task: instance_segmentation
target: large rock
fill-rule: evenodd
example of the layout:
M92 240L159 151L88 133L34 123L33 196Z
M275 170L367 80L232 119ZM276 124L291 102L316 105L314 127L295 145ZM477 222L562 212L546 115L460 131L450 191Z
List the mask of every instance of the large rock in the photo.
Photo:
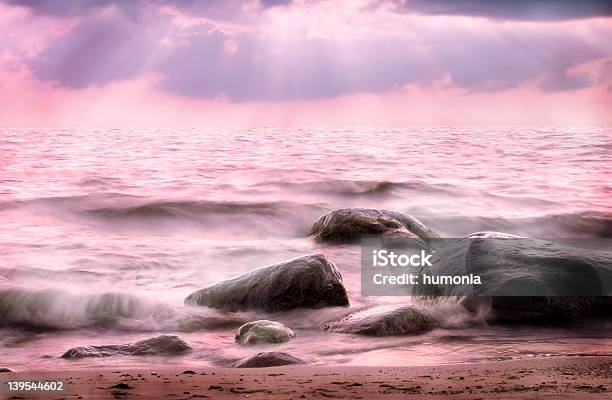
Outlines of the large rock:
M189 295L185 300L185 304L206 306L233 311L254 309L269 312L284 311L297 308L318 308L334 306L348 306L349 302L341 275L334 263L321 254L314 254L300 257L266 267L259 268L235 278L195 292Z
M479 297L465 296L460 299L460 304L470 311L476 313L482 310L489 311L485 318L490 322L509 324L557 324L570 322L581 316L610 316L612 312L612 297L578 296L561 296L557 297L543 296L533 296L511 297L507 296L487 297Z
M424 268L420 273L429 273L433 275L458 275L473 274L481 277L482 285L473 287L473 293L466 293L470 288L449 285L427 286L422 285L414 286L414 294L432 298L440 296L456 296L465 308L473 312L484 311L488 321L515 323L545 323L564 322L578 316L612 313L612 253L567 246L542 240L522 238L504 233L492 232L479 232L438 249L432 260L433 267Z
M172 355L184 353L190 351L191 347L182 339L175 335L161 335L156 337L139 341L131 344L115 345L85 346L72 348L63 354L61 358L73 359L77 359L89 357L104 357L118 355Z
M359 334L373 336L409 335L419 333L433 329L437 324L435 318L427 311L419 307L410 305L393 305L391 306L379 306L358 311L347 316L339 320L329 322L323 325L324 328L333 332Z
M418 239L426 241L431 238L438 238L438 235L415 218L398 212L384 210L357 208L334 209L319 218L313 225L309 234L317 241L330 243L347 244L358 242L361 238L372 237Z
M235 337L236 342L244 344L269 343L281 343L287 341L295 336L295 332L281 323L267 320L257 320L259 321L248 322L240 327Z
M242 359L235 364L236 368L258 368L279 366L297 364L305 364L306 362L289 354L281 352L264 352Z
M12 369L4 367L0 367L0 373L6 373L15 372Z

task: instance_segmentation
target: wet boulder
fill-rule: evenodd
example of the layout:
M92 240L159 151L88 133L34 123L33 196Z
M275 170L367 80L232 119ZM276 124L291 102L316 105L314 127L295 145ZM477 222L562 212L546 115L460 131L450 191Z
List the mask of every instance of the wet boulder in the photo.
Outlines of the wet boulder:
M336 321L327 322L323 328L332 332L358 334L372 336L380 336L409 335L421 333L433 329L437 324L436 320L426 309L411 305L384 305L360 310Z
M235 338L236 342L244 344L269 343L280 343L285 342L295 337L295 332L281 323L267 320L259 320L246 323L239 328Z
M245 323L245 319L230 315L208 315L186 314L185 315L181 315L165 327L167 331L190 332L194 332L202 330L217 330L236 329Z
M359 208L334 209L320 218L312 225L309 235L318 241L327 243L346 244L356 243L363 238L372 237L406 239L414 239L426 241L431 238L440 237L432 230L415 218L395 211Z
M568 323L582 316L612 316L612 297L586 296L528 296L512 297L508 296L486 297L479 297L465 296L460 299L460 304L468 310L475 313L483 310L487 311L486 319L490 322L506 324L557 324Z
M247 310L262 310L268 312L285 311L297 308L319 308L335 306L348 306L349 302L341 275L335 264L322 254L312 254L296 258L266 267L259 268L237 277L197 291L189 295L185 300L185 304L205 306L232 311Z
M252 356L248 357L236 362L235 367L240 368L255 368L272 367L297 364L307 364L304 360L295 357L289 354L282 352L262 352Z
M432 260L432 267L423 268L418 274L462 276L469 274L481 276L481 285L418 285L413 288L413 294L429 298L450 296L458 299L467 310L474 312L484 312L490 322L515 323L550 323L565 322L579 316L612 313L612 253L581 248L578 241L575 246L536 239L529 239L498 232L478 232L438 249Z
M83 346L70 349L62 355L62 358L71 359L77 359L91 357L103 357L119 355L175 355L184 353L190 351L191 347L182 339L175 335L161 335L156 337L139 341L131 344L115 345Z

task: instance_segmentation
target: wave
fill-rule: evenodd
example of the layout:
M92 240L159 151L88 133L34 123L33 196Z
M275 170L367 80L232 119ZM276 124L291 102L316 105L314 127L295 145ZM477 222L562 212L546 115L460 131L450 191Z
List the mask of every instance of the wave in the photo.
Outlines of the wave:
M174 217L209 214L226 215L253 214L264 215L272 215L295 206L289 202L248 202L226 201L188 200L158 200L148 201L141 197L114 193L101 193L79 196L66 196L50 197L27 200L17 200L0 202L0 210L23 207L45 207L69 210L104 217Z
M612 238L612 213L596 212L583 212L585 213L551 215L548 218L553 224L568 232L582 236L591 236L601 238Z
M240 326L246 319L231 314L225 315L209 309L176 307L161 303L148 301L130 294L119 292L107 292L92 294L75 293L59 288L34 289L7 285L0 289L0 326L34 329L53 330L69 330L93 327L141 331L188 332L231 328Z
M149 199L142 197L112 193L101 193L82 196L65 196L0 202L0 210L10 208L20 208L32 213L80 222L107 223L124 228L140 227L142 223L154 223L159 227L180 227L205 225L208 231L216 230L238 232L255 232L267 234L276 234L282 232L291 236L305 232L312 220L324 211L323 207L315 204L300 204L289 201L229 201Z
M422 216L421 219L430 226L449 237L461 237L476 231L499 231L524 236L546 238L612 238L612 213L595 211L585 212L541 215L541 216L509 218L497 217L459 216Z
M38 208L46 210L58 209L59 210L80 210L89 205L102 204L112 204L120 202L136 201L142 197L119 193L105 192L103 193L79 195L44 197L29 199L0 201L0 210L24 208Z
M98 222L120 223L127 227L136 226L143 222L163 222L174 221L207 225L207 229L230 230L248 227L247 232L254 232L275 234L283 232L293 236L306 232L314 220L329 209L326 203L298 203L290 200L268 201L234 201L150 199L143 197L111 192L76 196L62 196L23 200L0 201L0 211L13 208L31 208L35 212L57 217ZM412 202L415 209L414 214L446 237L461 237L476 231L501 231L519 235L545 238L562 237L585 237L612 238L612 212L602 211L589 211L548 214L525 217L501 217L493 216L432 214L427 208L419 208L418 200L411 196L410 191L421 193L438 191L452 193L455 189L450 185L433 185L423 182L359 181L346 180L323 180L302 182L267 182L267 186L280 186L286 192L294 191L325 193L340 196L354 196L357 201L362 202L361 196L385 195L391 193ZM555 204L547 204L542 210L554 208ZM132 221L137 225L126 225Z
M147 203L135 205L104 207L89 209L85 211L86 213L107 218L161 218L184 217L211 215L237 215L246 214L266 216L272 216L277 214L283 210L289 208L289 204L280 202L266 202L256 203L234 202L194 201L155 201Z
M319 180L295 182L275 181L260 183L254 186L259 187L267 187L265 186L279 187L286 190L302 192L310 192L350 197L355 196L372 196L396 193L401 190L405 190L428 193L435 192L446 192L450 190L450 185L436 185L427 183L422 181L402 182L395 182L384 180L354 180L330 179L328 180Z
M0 324L12 326L23 326L35 328L69 329L98 324L110 323L122 318L143 318L152 312L144 303L134 296L126 294L113 292L89 295L76 295L56 288L38 289L31 289L16 287L8 287L0 290Z

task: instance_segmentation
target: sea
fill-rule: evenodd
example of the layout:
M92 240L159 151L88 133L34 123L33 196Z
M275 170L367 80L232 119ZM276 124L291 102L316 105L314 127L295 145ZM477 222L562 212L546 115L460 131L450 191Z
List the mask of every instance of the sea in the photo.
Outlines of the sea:
M262 351L283 351L318 365L403 366L460 363L579 354L604 354L612 349L612 324L610 320L586 319L562 326L493 325L451 313L441 326L423 335L372 337L326 332L320 325L355 310L381 305L414 302L410 296L392 297L361 296L360 283L360 246L319 244L308 237L309 228L318 217L334 208L361 207L394 210L414 216L444 237L462 237L478 231L496 231L537 238L612 238L612 127L393 127L296 128L268 127L239 128L215 127L170 129L106 128L0 129L0 365L19 371L123 366L156 367L161 365L230 366L237 360ZM252 311L235 313L184 305L184 298L194 291L258 268L310 253L323 253L337 264L351 300L348 308L301 309L273 314ZM76 346L130 343L162 334L179 334L194 350L177 356L121 356L75 360L60 358L65 351ZM234 342L235 331L241 322L267 318L285 323L296 332L296 338L284 344L241 345Z

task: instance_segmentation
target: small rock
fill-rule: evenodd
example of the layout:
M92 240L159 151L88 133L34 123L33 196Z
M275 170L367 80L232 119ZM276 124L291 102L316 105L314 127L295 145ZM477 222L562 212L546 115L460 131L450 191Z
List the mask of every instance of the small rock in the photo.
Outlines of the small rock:
M124 383L120 383L115 385L114 385L109 388L118 389L132 389L134 388Z
M305 364L306 362L289 354L281 352L262 352L238 361L235 366L238 368L256 368L280 366L295 364Z
M295 336L295 332L281 323L267 320L259 320L246 323L239 328L235 338L236 342L244 344L267 343L281 343L287 341Z
M131 344L117 345L83 346L70 349L62 355L62 358L73 359L77 359L89 357L104 357L118 355L167 355L180 354L191 350L191 347L182 339L175 335L161 335L156 337L139 341Z
M411 305L401 305L399 306L379 306L357 311L339 320L328 322L322 327L333 332L359 334L373 336L405 335L419 333L432 329L438 324L435 319L427 310Z

